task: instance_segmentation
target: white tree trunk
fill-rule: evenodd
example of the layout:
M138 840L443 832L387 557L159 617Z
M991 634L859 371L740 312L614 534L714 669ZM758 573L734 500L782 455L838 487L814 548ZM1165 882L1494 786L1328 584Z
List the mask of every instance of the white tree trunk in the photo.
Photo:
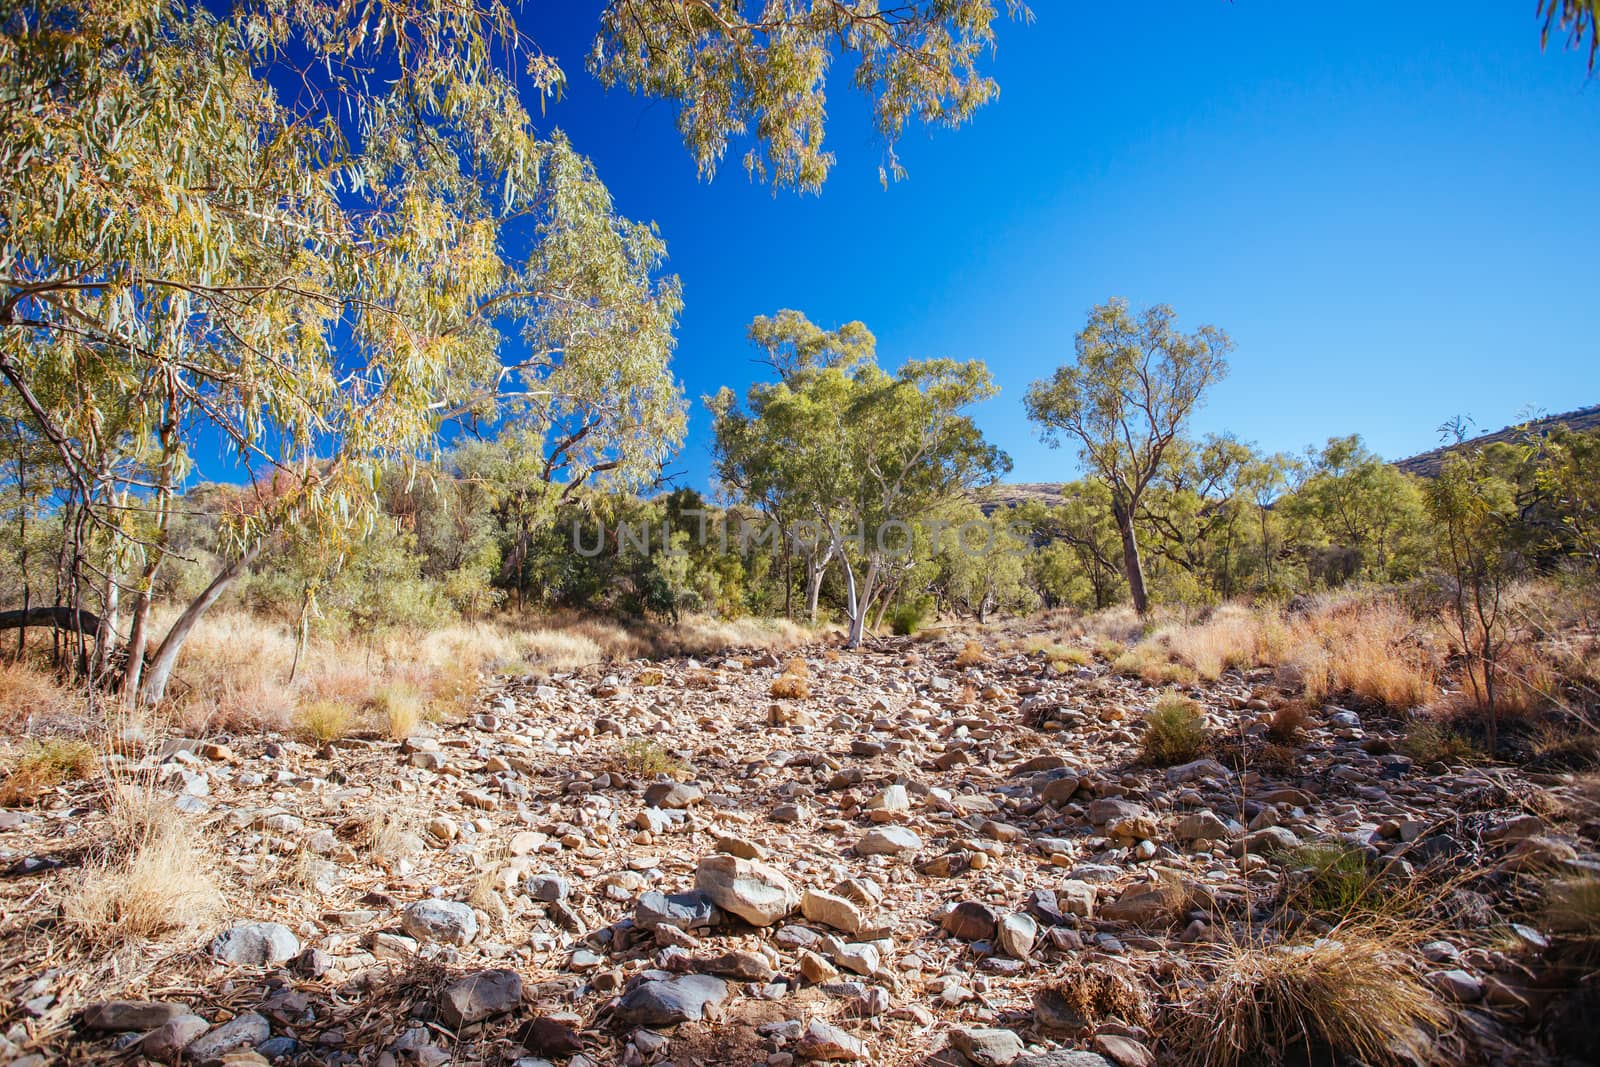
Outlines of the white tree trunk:
M261 543L257 542L237 560L225 567L200 595L190 604L173 624L162 642L144 675L137 702L144 706L153 706L162 700L173 668L184 643L195 626L207 611L226 590L248 567L261 552Z

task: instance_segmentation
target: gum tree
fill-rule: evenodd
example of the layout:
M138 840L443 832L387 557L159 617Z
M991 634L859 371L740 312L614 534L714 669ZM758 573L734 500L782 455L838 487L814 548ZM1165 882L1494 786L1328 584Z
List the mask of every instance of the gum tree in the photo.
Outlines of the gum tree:
M666 247L653 227L620 216L591 165L559 132L538 130L523 95L557 96L566 77L500 2L244 0L224 15L183 0L82 0L10 10L0 23L0 187L0 378L60 467L66 625L96 633L102 675L120 631L119 605L131 602L125 692L159 701L187 633L272 538L311 538L338 556L372 526L380 470L432 455L448 423L517 427L538 444L545 500L598 480L626 485L651 475L682 438L685 406L668 364L681 300L677 279L659 273ZM813 188L822 180L822 78L833 55L852 56L886 137L913 121L961 122L994 91L975 63L993 41L991 4L914 3L881 13L859 3L745 17L739 4L613 1L604 9L592 67L603 80L676 99L705 173L729 137L749 136L773 164L774 185ZM225 526L221 569L158 644L148 631L152 591L167 551L173 502L201 457L220 454L249 486Z
M912 536L912 525L970 489L1009 469L1009 459L984 440L966 410L996 392L985 365L944 359L908 362L894 375L883 370L870 357L853 358L815 366L751 388L744 411L727 388L708 401L716 415L720 471L737 458L745 471L760 471L760 481L723 479L747 501L807 525L809 537L838 559L843 570L850 645L858 648L885 569Z
M1084 468L1105 485L1121 543L1122 567L1136 611L1144 615L1150 607L1135 521L1146 493L1162 469L1163 461L1206 389L1225 375L1232 344L1225 332L1207 325L1188 335L1177 331L1175 311L1161 304L1134 315L1125 300L1114 299L1091 310L1087 326L1076 336L1076 362L1059 368L1050 379L1035 381L1024 398L1029 418L1039 424L1044 440L1054 448L1065 438L1076 441Z

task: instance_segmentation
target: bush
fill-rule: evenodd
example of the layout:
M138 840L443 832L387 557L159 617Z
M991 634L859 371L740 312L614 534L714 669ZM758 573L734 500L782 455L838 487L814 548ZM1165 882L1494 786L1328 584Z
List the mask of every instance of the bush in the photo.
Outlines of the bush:
M687 771L684 765L659 744L651 740L640 738L625 742L618 751L622 771L633 777L652 778L664 777L679 778Z
M1397 748L1399 752L1419 764L1432 765L1476 762L1483 755L1469 738L1444 724L1425 720L1413 721Z
M917 600L897 605L890 615L890 623L893 634L904 636L909 636L919 631L924 624L930 611L930 607L926 601Z
M66 781L84 779L93 774L96 765L95 752L85 741L65 739L48 739L31 744L0 785L0 806L11 807L34 803L50 790Z
M354 715L350 706L337 700L319 699L309 701L300 707L297 713L297 725L300 731L309 738L322 743L327 743L345 736L353 727Z
M1310 942L1272 944L1256 939L1222 943L1212 951L1213 980L1196 984L1181 1004L1175 1026L1168 1028L1183 1064L1228 1067L1259 1059L1280 1063L1293 1050L1312 1054L1313 1063L1329 1057L1378 1065L1418 1062L1418 1043L1426 1041L1426 1031L1444 1028L1451 1017L1441 1001L1405 960L1415 930L1361 930L1345 926Z
M1146 729L1141 742L1141 758L1147 765L1166 766L1189 762L1199 757L1207 747L1209 734L1203 711L1198 703L1175 693L1163 697L1145 716Z

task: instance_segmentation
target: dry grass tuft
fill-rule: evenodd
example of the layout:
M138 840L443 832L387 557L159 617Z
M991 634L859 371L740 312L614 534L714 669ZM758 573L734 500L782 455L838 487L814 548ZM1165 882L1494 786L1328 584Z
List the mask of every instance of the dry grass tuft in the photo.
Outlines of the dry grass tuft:
M680 779L686 775L688 769L660 744L652 740L640 738L627 741L618 749L618 760L622 771L632 777L651 779L661 777Z
M1545 913L1552 929L1584 938L1600 938L1600 877L1589 875L1555 880L1546 885L1546 898Z
M1045 638L1036 637L1025 642L1022 647L1027 654L1034 656L1040 656L1060 670L1075 666L1081 667L1090 665L1093 661L1093 655L1088 649L1058 642Z
M165 798L124 784L111 793L106 844L102 856L86 865L84 873L61 903L64 924L92 948L108 950L132 941L151 940L201 931L214 925L224 902L208 866L209 850L204 847L201 836Z
M772 681L769 692L772 697L782 699L801 699L808 698L811 693L810 685L806 678L786 672L778 676Z
M82 707L82 695L59 686L49 674L32 668L25 662L8 662L0 663L0 726L8 730L19 729L25 722L67 720L77 717Z
M380 686L373 697L373 706L388 737L399 742L413 735L423 720L427 708L424 694L409 682L397 681Z
M1398 751L1419 764L1430 766L1478 762L1483 754L1470 739L1447 724L1427 719L1417 719L1410 724L1405 735L1396 747Z
M957 668L964 669L987 663L989 658L981 643L975 640L967 640L955 658L954 663Z
M1304 845L1291 851L1279 859L1290 873L1292 886L1287 895L1293 903L1314 914L1341 919L1354 915L1358 911L1380 911L1391 902L1383 895L1383 887L1362 851L1337 844L1319 843Z
M1177 1009L1176 1025L1167 1029L1184 1064L1228 1067L1261 1059L1281 1063L1288 1053L1318 1062L1330 1055L1376 1065L1411 1063L1414 1051L1427 1061L1428 1032L1443 1029L1451 1019L1447 1007L1405 960L1413 930L1361 929L1347 925L1317 940L1275 944L1256 939L1225 942L1215 948L1209 964L1213 980L1196 985Z
M1175 661L1166 647L1158 643L1146 643L1136 645L1116 655L1112 662L1112 669L1125 676L1139 678L1151 685L1193 685L1199 680L1198 672L1187 664Z
M1203 710L1195 701L1177 694L1167 694L1145 716L1146 729L1141 740L1141 760L1150 765L1167 766L1189 762L1199 757L1205 750L1210 738Z
M85 779L94 774L97 765L95 751L88 743L75 739L50 738L30 744L0 784L0 807L14 807L36 803L48 792L64 782Z
M355 713L347 703L331 699L314 699L302 705L297 714L297 727L302 734L310 739L324 744L344 737L353 729L355 722Z
M1267 736L1271 741L1280 744L1292 744L1299 740L1308 722L1308 712L1304 704L1293 702L1279 705L1274 711L1268 725Z
M1091 964L1071 964L1061 972L1054 983L1036 993L1036 1003L1048 1008L1050 1015L1061 1021L1076 1020L1081 1021L1081 1030L1088 1031L1111 1019L1125 1025L1148 1026L1152 1016L1152 997L1137 971L1110 958L1102 958Z

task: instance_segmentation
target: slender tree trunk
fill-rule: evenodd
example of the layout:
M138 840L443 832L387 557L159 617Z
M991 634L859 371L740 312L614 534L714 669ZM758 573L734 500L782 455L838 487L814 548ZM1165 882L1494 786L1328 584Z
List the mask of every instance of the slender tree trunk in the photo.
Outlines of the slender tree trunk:
M826 551L814 550L806 558L807 576L807 609L809 623L814 626L817 621L818 606L821 586L834 551L831 546Z
M869 562L868 569L858 589L853 570L846 558L844 562L847 579L848 612L850 625L847 645L851 648L859 648L863 641L867 611L870 606L879 566L875 559Z
M1133 508L1120 501L1113 500L1113 513L1122 540L1124 570L1135 609L1142 616L1148 614L1149 606L1139 549L1133 522Z
M18 481L18 518L19 558L22 586L22 607L25 620L27 611L31 608L31 587L29 571L29 559L27 525L29 507L27 492L25 450L22 446L22 425L20 420L15 420L18 449L17 457ZM18 629L15 662L20 663L25 653L27 628L25 624Z
M120 587L116 577L114 562L108 559L100 623L95 635L96 647L91 669L91 682L96 685L105 677L110 665L111 658L115 651L118 635Z
M127 652L128 658L124 673L123 686L124 698L130 705L135 701L143 676L144 662L149 640L149 617L152 601L151 591L147 581L139 590L132 611Z
M258 541L236 560L223 569L212 582L184 611L173 624L156 653L144 677L138 698L140 705L152 706L162 701L173 668L184 643L195 626L209 609L250 565L260 553L263 543Z

